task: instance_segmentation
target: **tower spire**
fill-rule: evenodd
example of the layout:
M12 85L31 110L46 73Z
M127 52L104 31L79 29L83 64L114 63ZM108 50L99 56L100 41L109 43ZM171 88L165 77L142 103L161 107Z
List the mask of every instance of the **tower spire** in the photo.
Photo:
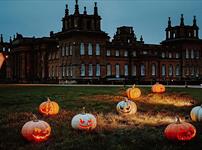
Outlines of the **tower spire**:
M196 16L194 16L193 22L193 26L197 26L196 20Z
M181 19L180 26L184 26L184 18L182 13L181 15Z
M86 5L84 8L84 14L86 15L87 14Z
M95 2L94 11L94 15L96 15L97 17L98 13L97 2Z
M168 17L168 27L171 27L171 17Z
M66 4L65 15L66 16L70 15L69 14L68 4Z
M75 10L74 14L77 14L78 16L79 12L79 9L78 0L75 0L76 4L75 5Z

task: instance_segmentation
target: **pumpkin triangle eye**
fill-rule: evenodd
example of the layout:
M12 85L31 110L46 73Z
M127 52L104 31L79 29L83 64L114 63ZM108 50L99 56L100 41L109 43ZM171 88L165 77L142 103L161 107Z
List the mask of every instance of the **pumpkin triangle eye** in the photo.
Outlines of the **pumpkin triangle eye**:
M122 105L121 107L120 105L120 109L123 109Z
M85 121L81 119L80 118L80 123L83 124L84 124Z
M130 106L125 109L129 110L130 108Z
M92 122L91 118L89 121L88 119L88 123L91 123Z

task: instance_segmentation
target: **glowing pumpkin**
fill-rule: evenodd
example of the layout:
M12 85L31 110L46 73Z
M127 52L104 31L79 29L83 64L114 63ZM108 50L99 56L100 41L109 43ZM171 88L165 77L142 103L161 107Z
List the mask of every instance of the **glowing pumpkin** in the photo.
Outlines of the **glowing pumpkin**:
M202 104L201 106L197 106L192 109L190 113L191 118L192 120L198 122L196 121L201 122L202 120Z
M196 129L195 128L192 124L185 122L180 122L179 116L178 118L177 116L177 122L175 123L169 124L164 131L164 133L165 137L169 140L176 141L186 141L190 140L195 137L196 133Z
M46 122L41 120L38 120L35 116L35 119L24 124L22 128L21 133L26 140L30 141L41 142L46 141L49 137L51 133L51 129L50 125Z
M5 59L4 55L2 54L4 53L0 53L0 68L1 70L1 66L2 66Z
M56 115L59 111L59 105L54 101L52 101L48 98L46 102L41 103L39 107L39 112L45 115Z
M155 93L161 93L165 92L165 86L161 84L159 84L158 82L152 86L152 92Z
M137 98L141 96L141 90L140 89L135 87L135 83L132 87L133 88L128 88L126 91L127 96L129 99L133 99Z
M122 115L124 115L135 114L137 110L137 108L136 104L132 101L131 101L126 98L125 99L125 100L118 103L116 107L118 113Z
M71 121L71 124L74 129L83 130L91 130L95 128L97 124L97 122L95 116L91 114L87 113L81 113L83 114L78 114L73 117Z

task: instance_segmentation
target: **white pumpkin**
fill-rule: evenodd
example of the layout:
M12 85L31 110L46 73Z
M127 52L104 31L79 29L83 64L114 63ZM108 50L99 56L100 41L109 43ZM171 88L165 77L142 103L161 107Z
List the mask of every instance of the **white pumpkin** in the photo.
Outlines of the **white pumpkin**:
M72 128L80 130L91 130L95 128L97 124L97 123L96 119L94 115L87 113L83 113L85 114L78 114L73 117L71 121Z
M135 114L137 112L137 108L136 104L132 101L131 101L126 98L125 99L125 100L118 103L116 107L118 113L122 115Z
M200 122L202 121L202 104L201 106L197 106L193 108L192 109L190 113L191 118L193 121Z

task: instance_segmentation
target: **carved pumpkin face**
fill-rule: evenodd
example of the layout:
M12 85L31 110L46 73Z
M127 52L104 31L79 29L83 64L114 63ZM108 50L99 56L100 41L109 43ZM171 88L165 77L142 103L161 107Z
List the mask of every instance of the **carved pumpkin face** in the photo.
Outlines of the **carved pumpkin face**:
M133 85L132 88L128 88L126 92L127 96L129 99L133 99L137 98L141 96L141 92L139 88L135 88L135 85Z
M1 70L1 66L2 66L5 59L4 55L2 54L4 53L0 53L0 68Z
M131 101L126 98L125 100L118 103L116 107L118 113L122 115L135 114L137 110L137 107L135 103Z
M202 104L201 106L197 106L192 109L190 113L191 118L193 121L200 122L202 121Z
M56 115L59 111L59 106L56 102L52 101L48 98L48 100L47 101L40 104L39 108L39 112L45 115Z
M196 133L196 130L194 126L189 123L183 122L181 123L178 117L178 121L175 123L171 123L173 124L168 125L164 131L164 133L165 137L169 140L178 141L186 141L190 140L195 137Z
M71 122L71 124L74 129L85 130L91 130L95 128L97 124L96 118L91 114L79 114L75 116L74 116Z
M152 86L152 92L155 93L164 93L165 91L165 86L161 84L159 84L158 82Z
M28 140L29 141L43 142L44 141L48 139L50 135L51 131L51 127L50 126L47 122L40 120L33 120L35 121L30 121L24 124L22 128L21 132L24 138Z

